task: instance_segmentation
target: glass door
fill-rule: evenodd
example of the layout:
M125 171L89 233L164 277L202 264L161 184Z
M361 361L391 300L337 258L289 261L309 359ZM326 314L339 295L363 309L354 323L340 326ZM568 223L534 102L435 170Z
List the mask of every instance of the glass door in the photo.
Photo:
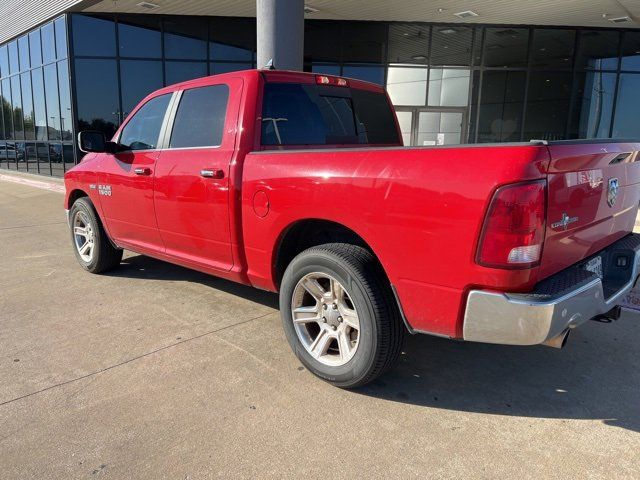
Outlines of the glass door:
M421 146L454 145L464 143L466 136L466 109L440 109L418 108L399 108L396 112L403 140L405 146Z

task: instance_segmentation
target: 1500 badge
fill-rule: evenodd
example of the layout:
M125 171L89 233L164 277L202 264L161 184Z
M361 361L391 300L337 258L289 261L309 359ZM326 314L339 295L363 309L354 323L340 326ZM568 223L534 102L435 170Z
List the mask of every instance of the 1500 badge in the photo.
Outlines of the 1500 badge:
M566 213L563 212L561 221L556 222L551 224L551 227L555 229L561 228L566 231L568 225L570 224L578 221L578 217L577 216L573 217L569 217Z
M112 194L111 186L109 185L98 185L98 191L100 195L109 196L113 195Z

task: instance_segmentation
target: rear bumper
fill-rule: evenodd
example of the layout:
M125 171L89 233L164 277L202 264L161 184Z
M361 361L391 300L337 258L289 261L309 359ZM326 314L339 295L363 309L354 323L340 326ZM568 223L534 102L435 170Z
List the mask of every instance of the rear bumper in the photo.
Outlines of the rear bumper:
M632 288L640 273L640 234L630 234L591 257L602 256L603 278L584 269L582 263L573 266L539 283L533 292L525 294L514 294L481 290L469 291L464 318L463 335L464 340L490 343L520 345L533 345L542 343L559 335L568 328L574 328L590 319L613 309Z

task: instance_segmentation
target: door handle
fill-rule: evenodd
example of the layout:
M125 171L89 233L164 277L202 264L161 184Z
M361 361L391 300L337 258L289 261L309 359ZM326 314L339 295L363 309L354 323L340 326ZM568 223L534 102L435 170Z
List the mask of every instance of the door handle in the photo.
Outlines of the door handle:
M139 167L134 169L134 173L137 175L150 175L151 173L151 169L147 167Z
M221 169L202 169L200 172L201 177L210 178L220 179L224 178L224 171Z

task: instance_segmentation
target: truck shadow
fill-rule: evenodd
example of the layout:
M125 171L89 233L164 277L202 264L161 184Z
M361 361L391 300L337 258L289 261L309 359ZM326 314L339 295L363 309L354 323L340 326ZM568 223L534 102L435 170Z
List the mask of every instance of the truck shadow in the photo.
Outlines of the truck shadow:
M352 392L391 401L433 408L488 414L541 418L599 420L609 425L640 432L640 356L636 347L640 342L640 318L626 312L619 321L609 325L589 322L573 332L563 351L542 346L518 347L460 342L424 335L408 336L398 366L375 382ZM238 284L144 256L131 256L124 259L121 266L108 275L131 278L188 281L202 284L272 308L278 309L277 295Z
M617 322L609 326L591 322L572 332L567 345L562 351L542 346L520 347L467 343L420 335L408 337L399 366L373 383L358 390L358 393L397 402L442 409L499 415L545 418L599 420L609 425L640 432L640 357L637 352L637 344L640 339L640 320L627 313Z

